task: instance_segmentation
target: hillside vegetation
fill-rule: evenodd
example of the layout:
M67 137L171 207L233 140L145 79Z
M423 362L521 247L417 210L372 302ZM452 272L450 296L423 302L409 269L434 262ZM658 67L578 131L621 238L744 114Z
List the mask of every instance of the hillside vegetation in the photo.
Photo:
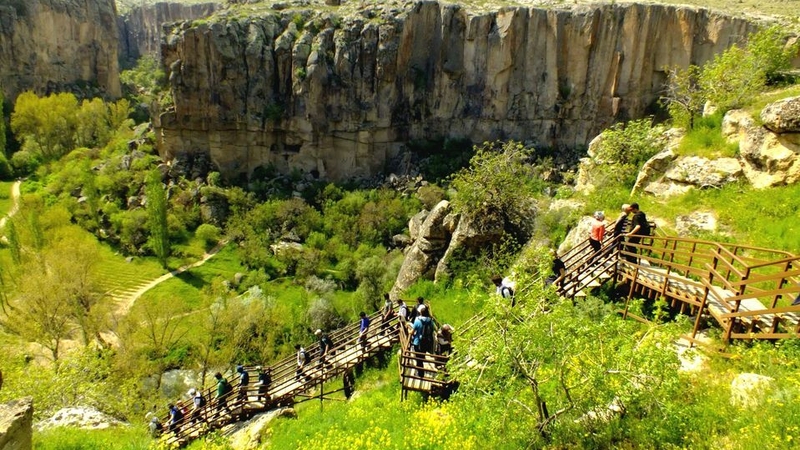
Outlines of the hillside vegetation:
M357 382L359 394L349 402L306 403L297 407L299 418L274 420L262 448L499 448L539 448L792 449L800 439L800 340L721 345L718 328L707 327L708 348L687 354L704 358L692 368L683 368L673 343L694 324L663 302L634 301L632 312L651 321L622 320L618 313L623 295L608 286L575 303L561 298L540 280L549 270L548 247L560 242L581 217L596 210L614 211L631 199L630 191L642 164L659 151L666 125L644 119L613 127L598 152L607 160L596 168L601 187L590 193L574 189L574 171L557 169L548 153L516 143L486 143L457 158L422 158L423 173L451 173L425 182L407 179L399 183L336 185L309 179L298 172L285 176L267 167L246 181L224 179L202 158L164 163L153 149L153 135L146 125L133 123L130 101L79 100L70 94L36 95L28 92L19 97L9 122L19 147L7 160L14 176L25 176L21 209L2 231L6 238L0 246L0 362L5 380L0 401L32 394L39 420L66 406L87 405L132 423L133 430L94 432L59 430L36 433L36 448L146 448L145 413L165 414L165 406L193 387L209 386L214 370L230 375L235 364L268 365L291 354L295 344L313 342L313 329L331 330L354 321L360 311L375 311L394 283L405 255L402 242L412 215L447 198L462 215L500 222L504 227L497 241L457 254L447 281L420 280L403 294L404 298L426 297L438 321L455 325L457 354L449 368L461 387L447 402L415 396L401 403L394 355L368 362ZM714 99L722 109L756 107L764 90L781 88L779 97L797 92L783 73L788 60L773 27L761 35L764 46L731 50L704 67L675 72L664 106L672 115L670 123L688 129L681 153L714 156L737 152L721 143L718 118L703 118L695 104ZM669 198L635 197L651 217L661 218L671 233L676 214L703 208L717 212L720 230L697 237L799 251L796 217L800 209L798 185L758 191L743 182ZM120 314L111 292L132 287L199 258L210 248L228 242L215 258L156 287L135 302L127 314ZM490 274L514 272L519 306L512 308L491 294ZM773 378L766 389L741 402L730 387L738 375L750 372ZM191 448L228 449L231 443L216 434ZM200 375L186 385L170 375L180 368ZM461 326L478 313L483 319L467 331ZM721 70L738 62L745 70Z

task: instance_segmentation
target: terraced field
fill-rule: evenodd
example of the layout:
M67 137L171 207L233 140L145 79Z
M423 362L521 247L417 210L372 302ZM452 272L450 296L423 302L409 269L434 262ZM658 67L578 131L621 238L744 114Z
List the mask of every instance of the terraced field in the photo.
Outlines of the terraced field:
M115 300L120 300L128 297L153 280L166 273L157 262L134 257L129 263L124 256L115 253L109 248L98 244L102 262L98 268L102 286Z

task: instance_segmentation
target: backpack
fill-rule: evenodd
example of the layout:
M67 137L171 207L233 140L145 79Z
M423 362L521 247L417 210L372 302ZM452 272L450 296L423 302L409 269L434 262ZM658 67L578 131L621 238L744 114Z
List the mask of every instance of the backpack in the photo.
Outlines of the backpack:
M307 351L303 350L302 352L303 358L303 360L305 364L309 364L311 361L311 357L309 353Z
M196 398L198 399L197 403L198 407L202 407L206 405L206 400L204 396L200 395Z
M433 351L434 339L434 334L433 323L432 318L428 320L422 320L422 332L420 338L420 348L424 351Z
M330 351L334 346L332 339L327 335L325 335L321 338L322 344L323 342L327 351Z
M515 294L514 289L508 286L504 286L502 287L501 288L501 296L504 298L513 298Z
M232 387L231 384L224 379L222 380L223 386L223 395L230 393L232 391Z

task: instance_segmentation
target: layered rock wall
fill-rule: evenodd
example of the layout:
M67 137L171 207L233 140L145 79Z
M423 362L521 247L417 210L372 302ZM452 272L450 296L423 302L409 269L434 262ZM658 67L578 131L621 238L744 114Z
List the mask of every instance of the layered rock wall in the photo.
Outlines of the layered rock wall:
M7 99L14 99L20 92L30 89L42 94L66 88L72 84L80 83L95 84L113 98L120 95L117 37L116 8L114 0L7 0L0 3L0 84Z
M135 7L118 18L119 40L119 52L121 60L129 65L143 55L153 55L160 56L161 39L163 35L162 30L164 24L198 19L210 16L216 10L220 8L221 4L213 2L193 4L186 4L171 2L160 2L158 3Z
M162 155L169 158L182 153L207 152L225 176L249 175L257 166L272 165L283 172L298 169L329 179L369 176L382 170L410 139L465 137L475 142L499 139L528 140L540 146L571 148L582 146L615 120L642 116L656 100L665 80L665 66L700 64L749 34L755 26L745 20L700 9L655 5L604 5L558 9L507 7L495 12L473 14L462 6L422 0L399 9L391 6L341 18L304 12L300 21L297 12L264 12L258 17L221 18L209 24L176 27L163 46L163 62L169 74L174 105L169 105L156 123Z

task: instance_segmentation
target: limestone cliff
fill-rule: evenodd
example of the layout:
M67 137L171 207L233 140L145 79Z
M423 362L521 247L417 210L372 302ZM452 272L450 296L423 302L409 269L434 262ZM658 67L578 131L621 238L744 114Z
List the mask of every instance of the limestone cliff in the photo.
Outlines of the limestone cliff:
M121 61L131 63L143 55L149 54L154 55L160 55L160 50L163 24L198 19L208 16L221 7L221 3L212 2L206 3L186 4L171 2L161 2L134 7L118 18L119 39L120 45L119 52Z
M21 92L28 89L41 93L62 89L72 84L81 83L95 84L110 95L115 97L121 95L118 74L116 8L114 0L7 0L0 3L0 84L7 98L13 99Z
M255 10L245 15L223 14L212 22L174 27L162 50L174 100L156 122L163 157L190 152L207 153L227 177L248 175L258 166L271 164L283 172L296 168L330 180L375 175L411 139L464 136L475 142L509 138L532 141L541 146L568 148L583 146L614 120L642 116L663 85L665 66L699 64L746 36L755 26L745 20L695 8L637 4L577 6L572 9L505 7L493 12L474 13L459 5L420 1L399 6L390 4L339 16L331 12Z

